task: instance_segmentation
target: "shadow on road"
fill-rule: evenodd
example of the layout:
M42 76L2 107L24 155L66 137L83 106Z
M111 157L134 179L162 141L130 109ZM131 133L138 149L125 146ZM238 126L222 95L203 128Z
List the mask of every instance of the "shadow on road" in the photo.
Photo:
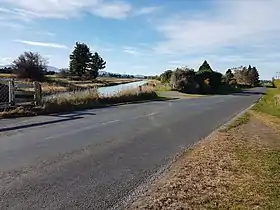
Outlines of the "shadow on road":
M233 95L244 96L257 95L264 95L267 93L261 92L247 91L243 91L245 92L233 93L229 95Z
M58 119L46 121L41 122L29 123L21 125L12 126L10 127L0 128L0 133L3 132L11 131L15 130L24 129L28 128L37 127L50 124L58 123L75 120L82 119L83 117L81 116L86 115L97 115L93 113L83 112L69 112L67 116L62 116L67 114L68 113L58 114L51 114L46 116L60 117L64 119Z
M65 117L63 118L68 117L70 118L73 117L71 118L76 117L80 117L84 115L88 115L92 116L96 115L95 113L91 113L86 111L73 111L75 112L68 111L70 112L56 113L45 115L46 116L61 117Z

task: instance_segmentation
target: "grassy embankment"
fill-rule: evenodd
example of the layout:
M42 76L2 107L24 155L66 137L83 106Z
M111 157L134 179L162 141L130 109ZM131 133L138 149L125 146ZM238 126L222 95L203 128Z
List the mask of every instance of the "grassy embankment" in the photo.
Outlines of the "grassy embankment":
M168 173L161 179L155 183L147 193L134 202L130 209L280 209L280 106L277 102L275 96L280 94L280 89L269 89L267 94L253 109L224 129L215 133L188 150L172 165Z
M71 111L102 107L124 103L135 102L150 100L165 100L160 97L150 88L146 87L147 88L142 88L141 92L137 89L126 90L110 96L99 95L96 89L87 91L79 92L72 93L68 95L62 96L53 97L43 100L42 105L37 107L29 106L23 107L19 107L15 109L7 110L0 113L0 117L9 117L32 116L37 115Z

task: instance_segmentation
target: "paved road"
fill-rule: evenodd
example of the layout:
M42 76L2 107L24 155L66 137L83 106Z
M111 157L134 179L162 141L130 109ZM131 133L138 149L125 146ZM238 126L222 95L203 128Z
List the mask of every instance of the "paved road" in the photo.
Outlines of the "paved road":
M258 100L261 95L256 92L264 90L258 88L251 92L241 94L205 97L201 98L172 101L166 101L127 105L102 109L77 112L71 114L35 117L26 119L0 120L0 209L107 209L113 207L130 194L137 187L170 161L176 154L189 145L208 135L213 130L230 119L236 114Z

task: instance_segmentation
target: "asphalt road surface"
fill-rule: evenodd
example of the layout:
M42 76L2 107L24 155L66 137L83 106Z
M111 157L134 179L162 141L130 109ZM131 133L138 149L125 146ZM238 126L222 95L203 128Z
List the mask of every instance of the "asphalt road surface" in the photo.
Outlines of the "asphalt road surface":
M0 120L0 209L107 209L115 207L155 173L171 161L176 154L205 136L259 99L264 89L258 88L241 94L213 96L191 99L168 101L161 101L126 105L100 109L90 110L61 115L43 116L19 119Z

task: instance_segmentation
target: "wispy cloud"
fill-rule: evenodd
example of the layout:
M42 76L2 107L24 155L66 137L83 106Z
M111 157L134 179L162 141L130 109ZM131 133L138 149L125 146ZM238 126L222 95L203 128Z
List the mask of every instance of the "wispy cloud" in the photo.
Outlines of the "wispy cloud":
M65 45L63 45L55 43L39 42L34 41L20 40L15 40L13 41L21 43L34 46L47 47L54 48L67 49L69 48Z
M277 33L279 37L280 25L275 21L280 19L280 15L279 11L280 7L280 1L276 0L270 0L268 1L229 1L217 2L213 5L214 11L212 10L208 13L199 14L199 13L188 14L188 16L182 14L171 17L161 22L156 28L167 39L163 42L160 42L155 48L156 52L173 53L184 53L189 54L210 52L225 47L245 45L253 45L261 42L264 40L271 40ZM250 8L254 8L254 15L249 15L248 12Z
M127 17L132 12L133 8L131 4L125 1L121 1L95 0L64 0L60 1L46 0L42 1L34 0L0 0L0 3L3 2L7 4L9 8L1 8L0 12L4 12L12 16L19 16L27 18L25 19L44 18L67 18L79 16L86 12L91 13L98 16L106 18L117 19L122 19Z
M136 48L127 46L125 47L123 47L123 52L131 55L135 55L139 54L139 53Z
M96 5L96 7L91 9L91 11L92 13L101 17L108 18L119 19L123 19L127 17L132 10L132 6L129 3L125 2L120 1L116 2L106 3Z
M4 7L0 8L0 17L3 19L17 21L26 22L30 22L32 20L29 13L25 11L25 10L17 8L12 9L10 8L2 8ZM0 1L1 3L1 0Z
M40 0L42 1L34 0L0 0L0 4L1 3L7 7L3 8L0 8L0 15L3 14L7 17L14 19L22 20L26 21L30 21L37 18L68 18L80 16L85 12L93 14L104 18L117 19L123 19L131 15L140 15L149 14L155 11L158 7L155 6L145 7L139 9L134 7L129 1L119 0L113 0L115 1L107 0L63 0L59 1L49 0Z
M144 7L140 9L137 11L135 11L135 13L136 15L140 15L149 14L154 12L159 8L155 6L150 6L152 7Z

